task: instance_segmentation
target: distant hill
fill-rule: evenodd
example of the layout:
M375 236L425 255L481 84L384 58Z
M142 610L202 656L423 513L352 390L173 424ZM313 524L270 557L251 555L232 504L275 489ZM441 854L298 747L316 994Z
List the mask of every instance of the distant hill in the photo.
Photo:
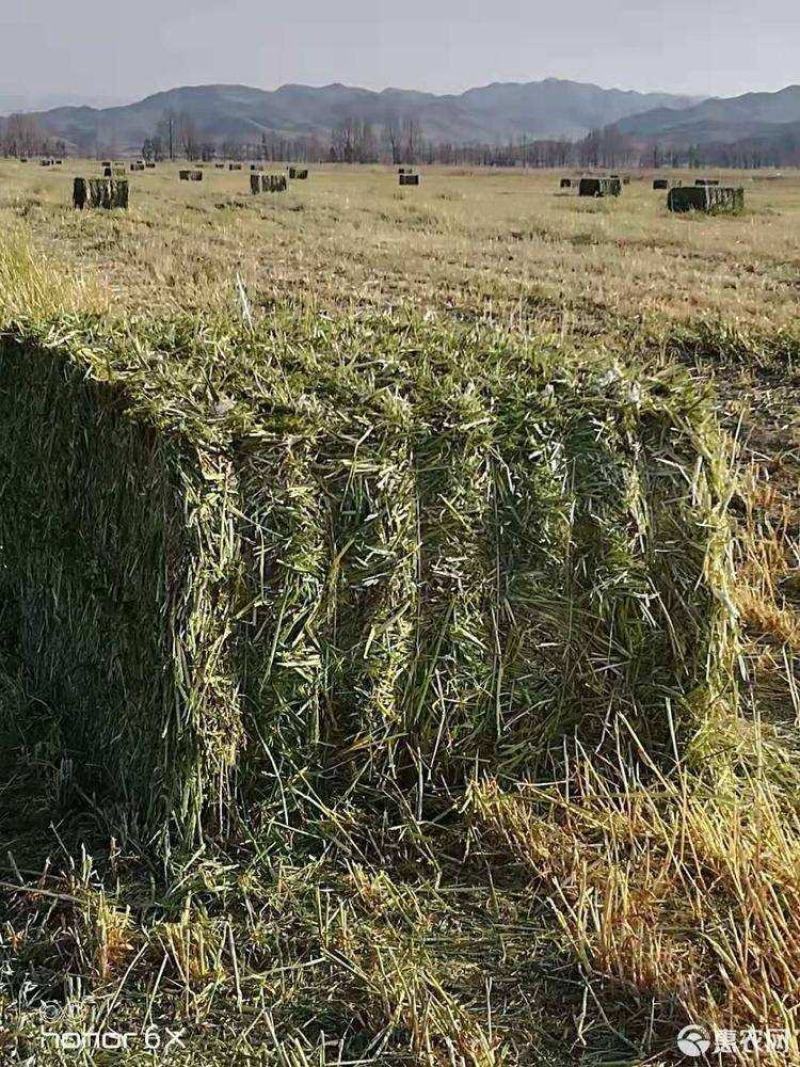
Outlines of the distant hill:
M393 89L378 92L336 84L320 87L286 85L272 92L233 84L175 88L129 105L100 109L89 107L61 107L37 113L37 120L52 135L63 139L76 150L93 151L96 145L113 145L119 152L138 151L166 110L184 113L195 122L199 136L209 140L259 141L263 134L328 136L333 128L348 117L378 125L410 115L420 122L424 136L437 143L504 142L511 138L577 138L598 127L613 124L630 116L659 109L674 114L697 103L697 98L619 90L555 79L536 82L493 84L452 96Z
M749 93L738 97L725 99L713 98L687 108L659 107L642 114L625 117L616 123L619 130L637 140L656 141L666 146L729 144L755 139L770 142L780 140L791 124L800 123L800 85L793 85L774 93Z

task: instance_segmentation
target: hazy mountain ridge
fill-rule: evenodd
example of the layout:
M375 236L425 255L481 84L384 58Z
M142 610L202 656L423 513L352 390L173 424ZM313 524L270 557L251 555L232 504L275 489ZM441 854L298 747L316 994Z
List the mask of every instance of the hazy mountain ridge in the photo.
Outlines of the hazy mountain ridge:
M745 140L780 138L790 125L800 122L800 85L792 85L774 93L748 93L734 98L712 98L688 108L659 107L643 114L629 116L615 123L620 131L638 140L657 141L664 145L681 146L689 144L734 143Z
M511 138L579 138L595 127L614 124L633 115L661 107L674 113L697 104L697 98L601 88L593 85L555 79L527 83L496 83L457 94L444 95L388 88L380 92L337 84L320 87L289 84L271 92L241 85L215 85L182 87L158 93L130 105L99 109L88 107L63 107L36 113L37 120L50 133L85 151L95 144L113 144L121 151L138 149L167 109L187 114L195 123L201 136L213 140L258 140L264 134L329 136L331 130L348 117L378 125L413 114L421 125L424 136L437 143L504 142Z

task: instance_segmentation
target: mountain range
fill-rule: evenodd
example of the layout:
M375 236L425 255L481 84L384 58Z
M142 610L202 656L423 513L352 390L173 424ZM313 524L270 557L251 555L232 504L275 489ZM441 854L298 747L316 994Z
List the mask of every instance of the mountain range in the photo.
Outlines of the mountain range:
M139 150L144 139L153 135L158 120L169 110L191 117L202 139L257 142L264 135L301 136L315 134L326 138L337 124L351 118L379 125L411 115L418 121L426 138L438 143L502 143L511 139L578 138L595 128L658 108L672 113L699 103L697 98L660 93L639 93L550 78L540 82L492 84L456 95L443 95L390 88L379 92L337 84L320 87L286 85L272 92L239 85L213 85L178 88L152 95L134 104L107 108L61 107L35 113L45 131L62 139L77 150L91 150L97 145L114 145L118 151Z
M338 124L350 119L370 122L376 127L413 116L426 138L438 144L505 143L513 139L578 139L593 129L613 126L636 143L680 147L691 145L795 145L800 133L800 84L772 93L749 93L733 98L702 98L610 89L551 77L538 82L493 84L449 95L394 89L379 92L337 84L320 87L285 85L273 92L240 85L210 85L175 88L124 106L103 107L81 106L58 107L34 113L41 127L76 151L91 152L103 146L122 153L139 151L144 140L153 135L160 119L169 111L190 117L201 140L256 143L266 136L297 137L315 135L325 139Z

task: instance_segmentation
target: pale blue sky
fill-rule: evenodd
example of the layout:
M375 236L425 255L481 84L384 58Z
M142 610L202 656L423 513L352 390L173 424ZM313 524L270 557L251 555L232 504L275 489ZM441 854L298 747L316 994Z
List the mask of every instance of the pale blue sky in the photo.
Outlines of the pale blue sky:
M14 95L39 102L45 96L128 100L181 84L238 82L269 89L291 81L318 85L336 81L378 89L391 86L449 93L493 81L526 81L555 76L624 88L729 95L754 90L774 90L800 80L800 13L797 0L511 0L306 0L302 3L268 0L140 0L127 4L102 0L0 0L0 100Z

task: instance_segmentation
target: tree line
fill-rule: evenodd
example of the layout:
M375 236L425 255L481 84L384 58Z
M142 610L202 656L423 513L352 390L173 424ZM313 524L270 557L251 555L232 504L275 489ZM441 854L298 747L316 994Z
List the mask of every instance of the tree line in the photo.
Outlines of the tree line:
M379 125L350 115L338 123L327 138L316 134L294 136L264 131L257 140L216 139L205 134L190 114L167 109L141 147L141 156L148 161L178 160L203 161L222 159L274 162L373 164L377 163L548 168L700 167L709 165L736 168L751 168L800 165L800 130L770 139L745 139L734 144L663 146L656 141L636 142L614 126L593 130L578 140L515 138L503 144L440 142L426 137L417 116L388 114ZM14 114L0 121L0 154L15 157L68 154L64 140L50 136L31 114ZM109 158L120 154L112 139L102 144L85 137L77 147L78 154Z

